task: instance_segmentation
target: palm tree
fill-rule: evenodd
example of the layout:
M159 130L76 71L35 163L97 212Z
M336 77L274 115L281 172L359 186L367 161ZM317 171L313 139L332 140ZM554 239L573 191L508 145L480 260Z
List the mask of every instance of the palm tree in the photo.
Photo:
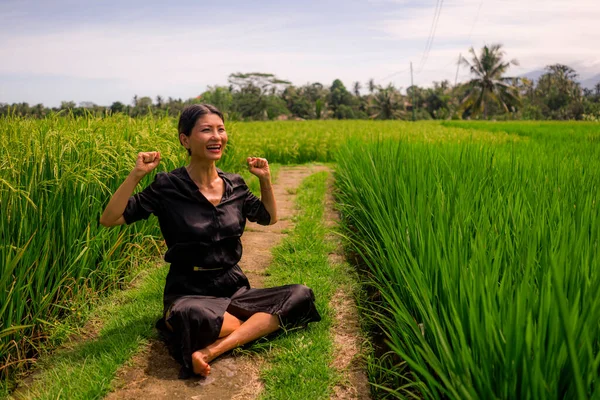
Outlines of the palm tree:
M461 62L470 69L470 71L475 77L466 84L467 88L467 92L466 96L462 102L460 109L465 110L470 109L472 114L476 114L483 113L484 120L487 116L490 102L498 103L507 113L509 108L519 104L518 92L516 88L511 85L513 78L502 77L511 64L518 65L518 60L513 60L506 62L503 59L505 53L502 49L502 44L494 44L488 47L487 45L483 47L479 56L475 52L472 46L469 51L472 55L471 62L461 56Z
M370 105L371 113L371 118L376 119L395 119L400 118L405 114L402 97L397 89L390 83L386 88L379 87L376 94L372 96Z
M356 97L360 97L360 92L361 86L360 82L356 81L353 85L353 90L354 94Z
M371 78L370 80L369 78L368 84L367 82L369 93L371 94L375 91L376 87L375 83L373 78Z

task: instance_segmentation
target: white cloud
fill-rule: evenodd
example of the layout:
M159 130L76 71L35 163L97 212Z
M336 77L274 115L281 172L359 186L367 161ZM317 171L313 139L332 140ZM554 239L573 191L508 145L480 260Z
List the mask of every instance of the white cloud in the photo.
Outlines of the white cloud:
M597 47L600 42L600 29L597 24L600 19L600 4L595 0L576 0L572 1L552 0L487 0L482 3L478 0L459 1L445 1L440 17L433 46L425 70L433 66L442 65L457 57L460 51L464 56L471 45L478 51L484 44L503 43L508 58L518 58L522 68L514 68L514 71L525 71L543 67L548 64L558 62L575 65L584 65L592 71L600 67L600 52ZM390 39L401 41L409 41L420 40L424 45L427 39L433 15L433 7L425 9L419 8L405 10L402 14L384 20L377 28ZM416 64L420 57L412 56ZM479 3L482 6L476 19Z
M317 12L267 14L246 16L234 15L226 22L187 24L183 28L172 22L161 24L139 21L105 24L54 27L52 32L0 35L0 75L73 77L78 82L89 80L115 85L114 93L129 93L125 101L135 94L159 94L187 97L195 95L208 85L226 84L229 73L240 71L261 71L274 73L297 84L318 81L327 84L338 77L348 85L357 80L365 82L370 78L380 79L396 73L387 80L402 88L410 85L409 61L417 69L430 30L435 0L413 6L407 0L368 0L370 14L363 17L347 15L329 23ZM600 7L595 0L482 0L445 0L432 49L423 70L414 76L415 84L424 85L444 79L455 80L457 54L466 55L471 44L478 50L484 44L503 43L508 57L518 59L522 65L509 73L519 74L557 62L572 65L582 75L600 72L600 52L596 49L600 40ZM73 90L59 88L52 94L55 104L62 99L89 100L105 103L111 100L109 89L97 90L106 96L98 99L92 94L98 86L90 86L88 98L73 98ZM1 101L13 101L19 93L0 88ZM458 80L468 78L468 72L461 69Z

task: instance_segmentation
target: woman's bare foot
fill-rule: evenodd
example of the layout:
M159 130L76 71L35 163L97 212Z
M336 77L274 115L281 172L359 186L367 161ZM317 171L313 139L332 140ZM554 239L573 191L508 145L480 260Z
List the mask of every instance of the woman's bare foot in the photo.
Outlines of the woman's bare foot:
M208 363L228 351L271 333L279 329L279 320L278 316L260 312L253 315L230 334L222 338L218 339L213 343L202 349L194 352L192 355L193 373L203 376L208 376L210 372L210 367Z
M211 368L208 362L210 361L209 356L204 350L195 351L192 355L192 359L193 371L194 373L205 377L209 375Z

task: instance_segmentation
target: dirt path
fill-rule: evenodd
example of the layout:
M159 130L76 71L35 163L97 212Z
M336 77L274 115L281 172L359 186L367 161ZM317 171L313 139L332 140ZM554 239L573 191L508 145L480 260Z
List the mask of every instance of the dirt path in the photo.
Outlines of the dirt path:
M262 360L257 355L228 355L220 358L211 364L211 375L207 378L194 378L180 381L177 377L180 366L169 355L164 345L158 341L152 341L143 351L136 355L130 363L117 373L117 389L108 395L107 399L187 399L200 400L251 399L256 398L262 389L262 385L258 377ZM281 167L274 190L278 208L279 223L266 227L249 223L242 239L244 251L240 265L253 287L263 287L264 272L271 260L271 248L279 243L285 232L291 228L291 219L295 210L295 194L297 188L304 178L325 167Z
M118 372L116 382L117 389L106 397L111 400L148 398L155 399L227 400L232 399L244 400L257 398L262 389L259 373L263 362L261 356L244 354L223 356L212 364L211 375L207 378L177 379L179 366L169 355L164 345L158 341L153 341L134 357L132 361ZM271 261L271 248L277 245L292 227L292 218L295 212L295 191L305 177L328 168L320 166L281 167L274 190L278 208L279 223L267 227L249 223L242 239L244 252L240 265L254 287L263 287L265 271ZM361 357L361 338L357 312L353 301L351 287L340 287L331 303L337 313L333 328L333 336L336 353L332 366L342 374L342 380L334 389L333 399L369 399L369 387ZM328 226L334 226L339 218L333 207L332 182L330 178L325 217ZM330 256L330 263L345 265L342 248L337 237L330 235L327 239L336 243L336 249Z
M335 321L333 327L333 339L335 351L335 355L332 366L338 370L342 379L333 389L331 400L359 400L370 399L370 388L366 372L366 362L363 356L364 350L361 344L367 339L362 336L358 312L353 296L354 290L351 282L357 282L357 277L338 289L330 304L335 311ZM353 268L346 262L340 237L331 232L326 239L334 244L334 250L329 255L329 265L335 265L343 273L351 275L355 274ZM332 193L333 177L331 177L328 185L329 189L326 198L326 206L324 218L326 226L331 228L340 222L340 217L334 206L335 202Z

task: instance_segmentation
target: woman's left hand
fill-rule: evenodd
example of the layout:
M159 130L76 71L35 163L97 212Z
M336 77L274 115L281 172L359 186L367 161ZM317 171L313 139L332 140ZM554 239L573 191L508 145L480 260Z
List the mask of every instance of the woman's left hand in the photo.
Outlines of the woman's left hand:
M247 161L250 173L256 176L261 180L266 179L270 180L270 169L267 160L263 158L253 157L247 157Z

